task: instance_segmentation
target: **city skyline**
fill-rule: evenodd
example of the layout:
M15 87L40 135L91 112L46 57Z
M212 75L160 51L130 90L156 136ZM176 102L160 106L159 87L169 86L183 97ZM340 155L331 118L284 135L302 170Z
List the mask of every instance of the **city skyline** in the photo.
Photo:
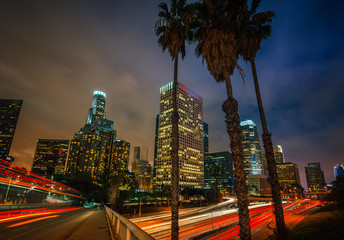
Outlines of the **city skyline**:
M167 53L161 53L154 35L154 24L157 18L159 0L146 3L134 0L123 2L105 1L99 4L89 1L68 3L64 1L34 4L23 1L1 1L0 12L3 20L0 24L4 37L0 39L0 84L3 88L0 98L24 100L10 154L16 157L16 163L27 168L32 164L37 139L72 139L74 132L84 123L93 91L100 90L107 93L107 113L119 133L119 139L126 139L133 146L147 145L149 149L149 162L153 163L155 118L159 108L159 88L172 80L173 66ZM272 37L264 42L257 58L258 71L267 120L273 143L283 146L286 161L298 164L301 170L307 163L320 161L327 182L333 181L333 166L342 161L340 137L344 132L343 122L344 112L340 105L343 86L342 76L343 49L339 47L343 34L339 19L340 0L328 6L320 1L291 2L285 3L268 0L262 2L262 10L270 9L276 11L276 18L273 22ZM209 152L230 151L221 105L225 97L224 85L215 83L200 60L195 58L192 46L187 48L186 59L180 63L179 79L204 98L204 121L209 124ZM262 133L249 67L244 62L240 61L246 75L246 86L236 73L233 77L234 96L238 98L240 119L251 119L257 124L258 132ZM300 170L301 185L306 186L305 174ZM317 20L317 25L311 20Z

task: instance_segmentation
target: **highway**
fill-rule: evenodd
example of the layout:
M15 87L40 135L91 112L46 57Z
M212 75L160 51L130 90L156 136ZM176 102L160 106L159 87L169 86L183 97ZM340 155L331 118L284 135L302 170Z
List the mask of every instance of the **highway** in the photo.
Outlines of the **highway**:
M238 220L238 214L236 209L231 209L227 210L220 210L198 214L189 216L182 214L179 221L180 230L179 235L180 239L188 239L213 230L226 226L226 229L216 234L204 237L204 239L233 239L237 238L239 233ZM272 233L271 228L275 227L272 204L260 204L258 205L250 206L250 213L252 233L254 239L266 239L267 236ZM132 219L131 220L145 231L157 239L170 239L170 224L171 224L169 216L166 214L159 217L156 216ZM291 227L302 220L316 208L319 203L315 201L305 200L300 200L298 201L284 204L285 218L287 226Z
M31 213L24 215L16 215L16 213L11 214L10 218L0 218L0 238L10 240L14 239L19 240L31 240L43 239L56 240L67 239L71 240L82 239L102 239L109 240L110 236L107 227L104 210L79 208L68 208L61 210L49 210Z

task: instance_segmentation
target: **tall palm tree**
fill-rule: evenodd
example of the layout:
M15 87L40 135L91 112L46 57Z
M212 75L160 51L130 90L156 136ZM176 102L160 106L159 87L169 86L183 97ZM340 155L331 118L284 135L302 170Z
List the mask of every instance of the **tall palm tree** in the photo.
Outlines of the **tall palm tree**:
M238 55L237 48L236 37L240 35L240 25L244 9L246 5L246 1L240 0L205 0L198 5L197 18L197 30L195 35L195 39L197 46L195 51L197 56L201 56L206 62L208 70L217 82L226 82L227 100L223 103L222 108L226 115L225 120L227 125L227 129L230 139L230 143L234 165L235 185L235 191L238 201L240 237L243 240L251 239L251 232L248 205L248 200L247 195L248 191L246 183L247 175L244 169L243 154L241 135L240 120L238 112L238 104L236 100L233 96L231 81L230 77L237 66Z
M172 189L172 194L171 213L172 211L171 239L175 240L178 239L179 231L178 221L179 217L178 215L179 195L179 163L178 154L179 146L178 125L179 117L177 109L177 83L178 63L179 53L182 59L185 57L185 43L191 40L192 36L190 29L190 24L193 17L192 8L193 10L192 4L187 4L185 0L170 0L170 9L164 1L159 4L159 19L155 25L155 30L158 37L158 44L162 47L163 51L168 50L174 62L173 94L173 109L171 117L172 127L172 137L171 144L172 148L171 152L172 170L172 177L171 181Z
M250 8L246 7L241 29L244 33L239 42L239 53L246 62L250 62L254 81L256 95L263 131L262 137L264 146L271 183L273 200L274 212L276 221L277 235L278 239L288 239L288 234L284 219L284 214L281 199L280 188L276 168L276 163L274 159L273 147L271 139L271 135L268 130L264 111L260 91L255 62L255 58L257 53L261 46L262 41L271 35L271 23L275 13L271 11L261 12L257 12L261 0L252 0Z

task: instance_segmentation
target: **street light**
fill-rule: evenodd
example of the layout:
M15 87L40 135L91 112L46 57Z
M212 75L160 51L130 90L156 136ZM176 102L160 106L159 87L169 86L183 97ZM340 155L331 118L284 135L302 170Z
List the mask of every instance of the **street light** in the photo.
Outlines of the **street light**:
M7 199L10 187L12 179L12 177L10 177L10 179L6 194L4 201L3 205L4 203L5 205L5 201L7 201Z

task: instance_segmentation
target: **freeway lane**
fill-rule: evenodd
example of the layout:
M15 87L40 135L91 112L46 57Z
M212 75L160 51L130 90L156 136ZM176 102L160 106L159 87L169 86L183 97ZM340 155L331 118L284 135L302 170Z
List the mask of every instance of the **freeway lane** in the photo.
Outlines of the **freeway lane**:
M43 215L36 216L4 222L0 222L0 238L10 240L14 239L19 240L38 240L43 239L56 240L69 239L67 240L86 239L102 239L109 240L110 238L109 232L107 226L104 210L92 209L75 209L63 212L54 212Z

